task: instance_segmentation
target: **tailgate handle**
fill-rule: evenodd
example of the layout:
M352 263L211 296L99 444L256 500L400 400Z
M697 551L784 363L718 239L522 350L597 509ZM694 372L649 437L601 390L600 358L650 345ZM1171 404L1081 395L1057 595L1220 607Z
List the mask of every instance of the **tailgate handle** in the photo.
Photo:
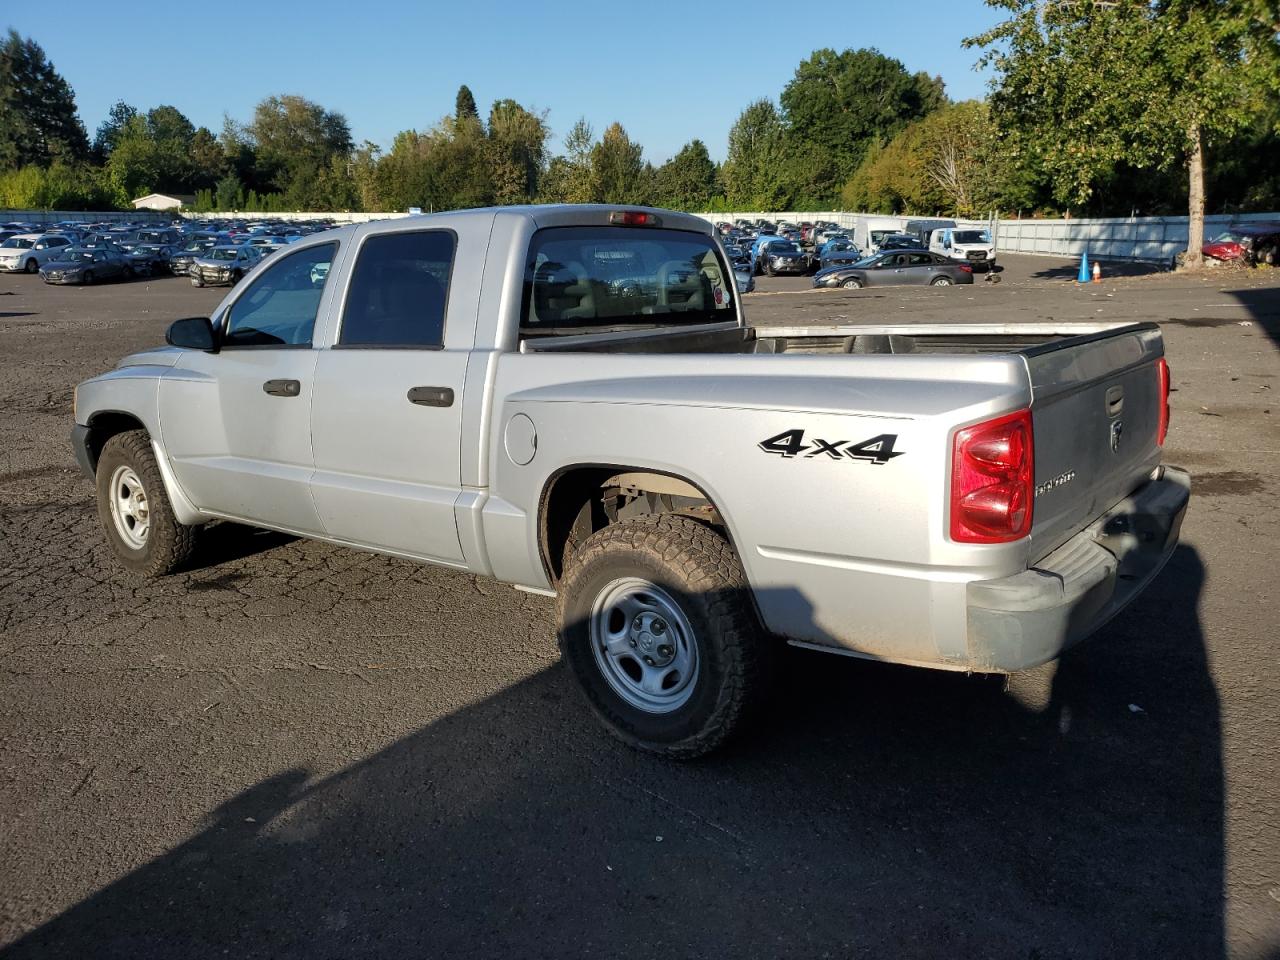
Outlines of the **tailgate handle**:
M1109 417L1114 417L1119 416L1123 409L1124 392L1122 386L1117 385L1108 389L1106 395L1106 409Z
M410 402L417 405L437 407L448 407L452 405L454 400L454 391L449 387L415 386L408 390L407 397Z

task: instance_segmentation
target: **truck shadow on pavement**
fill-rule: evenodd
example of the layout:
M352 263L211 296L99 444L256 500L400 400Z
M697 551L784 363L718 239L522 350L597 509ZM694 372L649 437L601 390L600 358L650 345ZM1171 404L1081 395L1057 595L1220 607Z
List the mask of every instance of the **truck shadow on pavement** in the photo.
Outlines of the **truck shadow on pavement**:
M76 905L5 950L4 957L656 957L1089 957L1223 957L1223 779L1218 699L1206 659L1197 604L1206 573L1195 551L1183 545L1149 591L1095 639L1050 668L1013 681L922 671L795 651L785 658L773 707L727 750L697 763L670 764L632 753L600 733L564 669L545 670L473 706L440 719L337 775L314 780L302 769L284 770L216 809L201 833Z

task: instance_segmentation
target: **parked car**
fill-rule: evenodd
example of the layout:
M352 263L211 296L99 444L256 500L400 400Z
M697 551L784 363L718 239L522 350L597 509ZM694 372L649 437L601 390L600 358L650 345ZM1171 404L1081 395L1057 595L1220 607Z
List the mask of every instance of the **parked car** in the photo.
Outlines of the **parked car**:
M813 287L840 287L851 289L873 286L902 285L922 285L945 286L955 284L973 284L973 268L966 263L958 263L946 257L920 249L912 251L891 251L871 256L848 265L842 264L824 268L813 276Z
M52 259L63 249L71 245L69 239L58 234L17 234L0 243L0 272L22 272L35 274L43 264Z
M175 249L172 245L156 243L139 243L125 255L125 259L135 273L144 276L151 276L163 272L169 272L171 260L175 253Z
M187 242L171 256L169 264L170 271L177 276L189 275L194 262L218 244L214 239L194 239Z
M1280 265L1280 223L1264 222L1249 222L1232 226L1218 234L1202 247L1203 255L1220 261L1232 261L1239 260L1253 264Z
M801 249L795 241L783 239L776 239L763 244L758 248L755 263L757 272L764 273L770 276L779 275L807 275L812 270L812 258Z
M908 234L892 234L881 237L877 246L877 252L885 252L895 250L909 250L926 249L918 237Z
M194 260L188 270L193 286L199 287L217 285L233 285L239 282L257 262L259 258L254 250L246 245L225 244L213 247Z
M57 258L47 261L39 270L44 282L52 284L77 284L90 285L102 280L124 278L132 275L133 271L125 256L115 250L106 248L66 247L59 250Z
M844 237L838 237L827 242L818 249L815 258L817 265L820 269L836 263L851 263L862 259L863 255L852 241Z
M688 758L714 750L766 697L777 637L817 650L949 670L1000 673L1049 662L1100 628L1148 586L1175 551L1191 488L1187 473L1162 463L1170 379L1157 324L1044 324L975 328L964 324L750 328L735 289L715 286L725 267L709 223L675 212L583 205L472 210L355 226L309 239L275 256L206 317L176 320L164 348L136 354L74 390L74 456L94 482L98 518L111 555L134 576L156 577L181 568L200 543L192 528L218 520L245 523L487 576L555 597L562 659L603 724L623 742L665 757ZM655 279L637 294L611 288L619 264ZM322 289L308 282L316 263L333 263Z

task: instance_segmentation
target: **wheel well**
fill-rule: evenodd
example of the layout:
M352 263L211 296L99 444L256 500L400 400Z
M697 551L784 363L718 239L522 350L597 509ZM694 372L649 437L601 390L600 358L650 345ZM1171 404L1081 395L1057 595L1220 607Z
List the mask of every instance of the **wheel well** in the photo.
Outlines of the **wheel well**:
M93 415L89 421L88 447L92 465L95 469L103 447L114 435L133 430L146 429L144 424L133 415L115 411L105 411Z
M579 545L595 532L611 524L646 515L672 514L693 517L727 534L723 518L715 505L705 493L684 478L658 472L615 466L584 466L569 469L553 477L545 487L540 510L540 549L546 570L553 584L560 579L566 562Z

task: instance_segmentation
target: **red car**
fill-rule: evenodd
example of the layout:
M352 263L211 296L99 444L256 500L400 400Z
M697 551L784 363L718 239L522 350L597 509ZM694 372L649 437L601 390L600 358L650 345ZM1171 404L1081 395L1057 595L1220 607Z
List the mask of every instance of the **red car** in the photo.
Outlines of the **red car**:
M1204 256L1223 261L1243 260L1247 263L1274 265L1280 264L1280 223L1264 222L1253 222L1233 225L1203 245L1202 252Z

